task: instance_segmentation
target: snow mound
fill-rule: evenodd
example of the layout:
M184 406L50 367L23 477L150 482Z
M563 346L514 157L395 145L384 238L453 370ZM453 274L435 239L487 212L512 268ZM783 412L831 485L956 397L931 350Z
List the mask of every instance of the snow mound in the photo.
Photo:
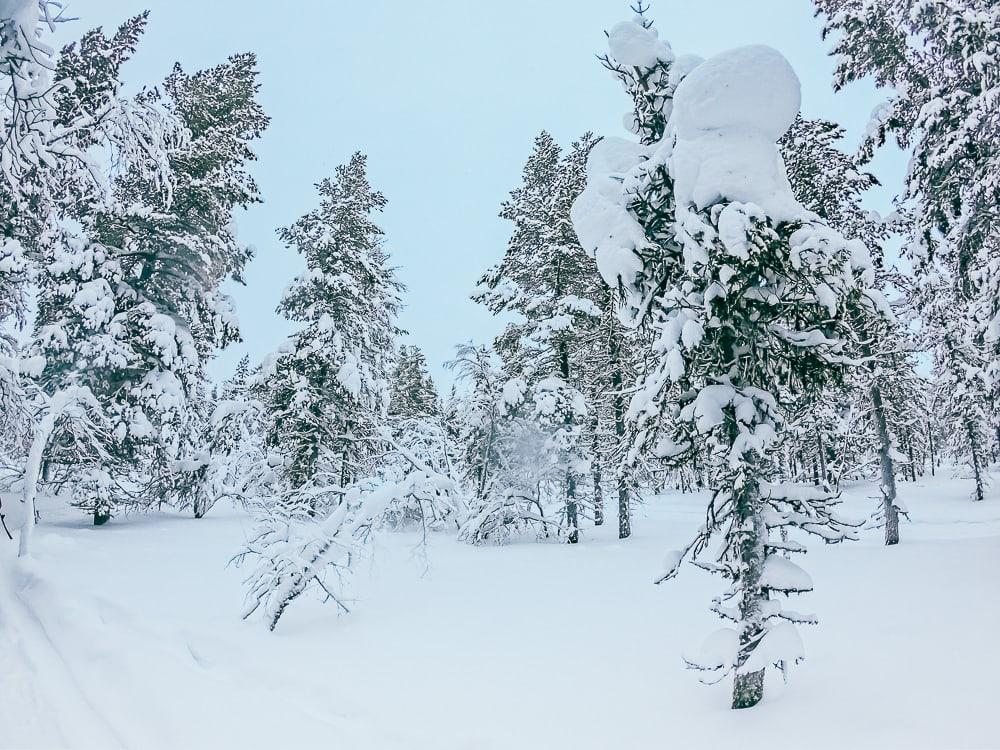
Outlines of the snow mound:
M619 64L644 68L654 68L659 61L670 62L674 60L673 52L667 43L659 39L655 30L645 28L641 25L632 21L624 21L615 25L608 33L608 45L612 56Z
M675 96L672 123L676 139L673 156L676 200L679 205L693 205L699 209L723 200L755 204L778 221L800 218L804 211L795 200L776 143L792 123L800 108L801 96L798 78L785 58L771 47L755 45L727 51L695 66L679 84Z
M675 95L675 121L678 137L693 138L707 131L740 129L756 131L773 141L777 141L794 121L801 104L800 83L792 67L780 52L765 45L750 45L723 52L694 67L679 85Z

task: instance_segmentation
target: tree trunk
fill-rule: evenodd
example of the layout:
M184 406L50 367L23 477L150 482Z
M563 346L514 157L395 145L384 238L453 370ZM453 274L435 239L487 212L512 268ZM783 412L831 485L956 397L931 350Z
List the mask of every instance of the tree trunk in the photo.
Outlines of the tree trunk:
M30 552L31 541L36 520L36 511L35 500L41 469L42 457L45 446L54 427L55 415L50 412L43 417L36 428L29 450L24 473L22 492L22 501L24 505L24 513L23 524L20 531L18 557L26 557Z
M104 501L99 499L95 501L93 516L93 526L100 526L105 524L111 519L111 507Z
M576 497L576 481L571 471L567 473L567 495L566 510L567 524L570 530L567 543L574 544L578 543L578 515Z
M630 511L629 492L624 479L619 479L618 486L618 499L619 539L624 539L631 536L631 524Z
M820 476L822 486L827 486L829 482L824 444L822 438L822 432L817 429L817 450L820 467Z
M753 672L744 673L738 672L735 676L732 705L732 709L739 709L753 707L763 698L764 686L764 668Z
M748 482L740 493L737 505L737 516L743 522L750 522L753 533L746 536L741 546L741 557L744 564L744 573L741 584L743 590L740 605L740 618L743 629L740 634L741 662L745 659L762 635L761 606L767 596L760 586L766 553L765 546L766 529L756 483ZM764 668L746 673L738 666L734 679L732 709L751 708L762 699L764 690ZM749 652L742 651L750 645Z
M624 409L624 401L622 390L624 379L620 359L620 345L617 333L612 331L609 338L609 351L612 368L612 375L614 426L618 446L622 445L625 434ZM629 494L626 478L624 474L625 469L623 465L618 470L617 480L618 498L618 539L628 538L631 534L631 526Z
M595 526L601 526L604 522L604 514L602 485L602 471L601 462L595 459L593 476L594 486L594 520Z
M75 403L79 389L72 386L64 390L57 391L49 401L48 409L35 428L26 461L22 489L22 501L24 505L24 518L19 537L18 557L24 557L30 554L31 541L36 520L36 497L38 485L41 474L45 448L55 427L56 421L71 404Z
M205 516L208 509L206 499L202 498L199 493L196 493L195 498L192 505L194 518L199 519Z
M974 501L982 501L984 498L984 479L982 475L981 447L974 426L970 421L966 421L965 426L970 445L971 461L975 482Z
M896 545L899 541L899 521L898 508L896 504L897 493L893 461L891 453L892 448L882 395L877 385L873 384L871 388L871 394L879 441L879 456L881 472L881 489L883 501L883 511L885 519L885 545Z
M928 442L930 457L931 474L933 478L936 474L936 457L935 444L932 427L930 423L928 423Z

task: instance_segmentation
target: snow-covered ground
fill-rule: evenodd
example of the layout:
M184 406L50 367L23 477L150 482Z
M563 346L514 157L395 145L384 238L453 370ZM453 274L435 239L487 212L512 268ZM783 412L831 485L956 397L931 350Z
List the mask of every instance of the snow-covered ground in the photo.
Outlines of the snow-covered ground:
M95 530L74 512L44 507L33 562L5 572L0 610L0 747L259 748L431 748L435 750L513 748L1000 748L996 677L1000 670L1000 477L996 477L986 502L972 504L966 481L936 478L900 485L913 520L902 527L902 545L885 549L876 530L849 546L812 545L803 563L817 588L798 608L819 614L820 626L802 629L808 658L784 685L774 676L762 705L739 713L728 709L728 683L706 688L682 667L680 653L695 653L704 635L720 626L706 609L722 582L691 568L666 585L652 586L667 551L680 545L701 520L704 498L670 494L647 503L631 540L618 543L611 528L588 532L579 546L522 543L500 548L473 548L442 535L431 539L425 563L414 534L384 534L354 582L358 597L353 613L338 617L334 606L310 602L292 608L272 635L260 621L241 622L242 572L226 564L242 540L246 520L239 512L218 508L202 521L170 514L127 518ZM847 509L861 518L872 506L867 486L847 490ZM10 564L14 545L3 551Z

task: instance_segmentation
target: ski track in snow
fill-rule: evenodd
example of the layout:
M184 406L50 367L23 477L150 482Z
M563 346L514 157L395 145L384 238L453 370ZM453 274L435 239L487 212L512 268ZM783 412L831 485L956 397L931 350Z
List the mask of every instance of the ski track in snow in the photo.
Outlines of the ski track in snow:
M224 508L199 521L166 514L118 520L103 529L90 529L69 511L44 505L35 561L10 569L8 604L0 614L0 641L9 655L0 680L1 692L18 697L0 708L0 747L263 748L440 749L717 747L738 737L743 748L825 747L995 747L1000 735L992 677L1000 667L994 640L1000 621L995 575L1000 566L999 476L986 502L971 503L966 480L938 476L899 486L913 520L901 526L902 544L889 550L880 545L881 530L866 531L861 542L844 545L809 544L810 554L794 558L815 580L816 591L793 605L818 614L820 625L802 629L807 658L784 685L772 674L764 704L742 713L728 710L728 683L703 688L679 660L720 624L706 609L722 582L687 566L676 581L652 587L664 553L683 542L703 517L704 495L654 497L639 511L634 539L618 542L613 523L587 533L579 546L526 543L476 549L437 534L428 549L429 570L414 558L414 534L383 534L355 580L353 613L339 617L333 606L303 601L271 635L263 622L239 620L242 572L226 565L243 536L244 517ZM871 485L847 487L844 510L860 520L874 508Z

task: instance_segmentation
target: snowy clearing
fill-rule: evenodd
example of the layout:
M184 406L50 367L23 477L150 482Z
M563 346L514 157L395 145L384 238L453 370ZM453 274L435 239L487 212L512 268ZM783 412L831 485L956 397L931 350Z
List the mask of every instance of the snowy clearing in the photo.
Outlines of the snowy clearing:
M861 542L825 547L811 542L806 560L816 591L801 598L800 611L817 613L821 626L801 628L808 659L792 672L788 691L771 671L765 701L753 711L729 710L729 681L699 690L696 673L684 671L680 654L694 653L718 621L704 607L717 589L711 577L687 565L676 580L654 587L665 553L684 542L702 518L704 496L672 494L650 501L640 513L632 540L613 539L613 524L587 532L579 546L540 543L476 548L439 533L431 538L425 568L415 534L383 533L354 581L358 597L352 614L338 617L335 606L303 601L272 635L261 621L241 622L242 572L227 565L227 552L239 548L248 522L242 513L220 507L200 521L171 513L135 516L96 530L75 512L43 505L35 558L3 584L17 588L0 617L7 663L0 678L0 747L255 748L259 747L428 748L614 748L720 747L738 735L744 748L797 748L808 730L810 747L996 747L1000 732L993 677L1000 668L995 639L1000 619L994 572L1000 568L1000 476L985 503L969 502L969 482L938 477L900 485L911 516L898 547L883 547L880 530L864 531ZM876 488L856 485L846 491L846 509L857 518L868 514Z

